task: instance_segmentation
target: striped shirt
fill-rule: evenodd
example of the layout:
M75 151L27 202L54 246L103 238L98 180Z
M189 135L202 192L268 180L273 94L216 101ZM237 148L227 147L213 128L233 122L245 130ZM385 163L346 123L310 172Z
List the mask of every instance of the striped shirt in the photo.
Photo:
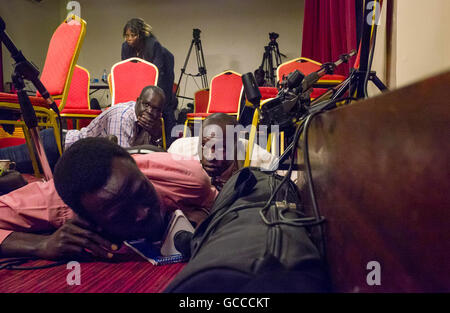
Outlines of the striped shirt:
M66 149L75 142L81 139L89 137L106 137L110 135L115 135L118 139L118 144L123 147L130 147L134 138L137 128L136 124L137 120L135 112L135 102L133 101L115 105L104 111L98 116L87 126L79 130L69 130L66 135L65 144Z

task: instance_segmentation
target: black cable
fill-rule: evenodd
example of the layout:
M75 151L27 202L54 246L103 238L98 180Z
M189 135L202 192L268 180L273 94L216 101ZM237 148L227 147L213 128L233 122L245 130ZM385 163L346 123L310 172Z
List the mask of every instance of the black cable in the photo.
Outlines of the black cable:
M67 262L63 261L59 261L39 266L20 266L27 263L28 262L38 260L37 258L23 257L19 257L17 258L9 258L5 260L0 261L0 270L4 269L9 270L31 270L44 269L58 266L63 264Z
M297 144L295 140L297 137L297 141L303 127L303 123L300 123L297 127L294 137L294 144L292 148L291 153L290 165L287 173L280 183L275 189L272 193L271 196L259 213L264 223L270 226L278 224L285 223L280 221L270 222L266 219L265 214L268 209L270 206L274 198L277 194L281 187L289 180L292 173L293 165L294 163L296 146Z
M372 45L370 53L369 62L367 69L367 70L364 81L364 94L365 98L368 98L368 94L367 87L370 74L372 66L375 48L376 40L377 27L375 26L373 30L373 32L372 37L373 35ZM373 23L377 23L376 19Z
M305 170L307 178L308 188L315 217L320 220L325 221L324 217L321 217L315 194L314 186L313 182L310 162L309 157L308 134L309 126L313 118L317 115L322 113L324 111L318 111L308 116L305 122L303 137L303 149L304 154ZM321 241L321 253L324 258L326 258L326 253L324 232L323 228L321 224L319 224L319 234Z
M14 266L8 267L5 269L12 270L32 270L45 269L58 266L67 263L63 261L59 261L57 262L52 262L52 263L40 266Z
M290 165L287 173L280 183L275 189L271 195L271 196L259 213L264 223L270 226L278 225L280 224L293 226L300 227L306 227L318 225L324 222L326 220L318 215L314 217L288 218L284 217L284 212L289 211L289 209L290 208L284 208L278 212L279 220L270 222L266 219L265 214L269 208L274 198L284 184L289 181L294 167L295 159L295 155L297 148L297 146L300 136L304 130L304 123L299 123L296 130L293 140L293 145L291 149L291 154ZM293 213L304 215L301 211L295 210L296 211L290 210L291 213ZM285 194L285 202L287 199L287 191Z

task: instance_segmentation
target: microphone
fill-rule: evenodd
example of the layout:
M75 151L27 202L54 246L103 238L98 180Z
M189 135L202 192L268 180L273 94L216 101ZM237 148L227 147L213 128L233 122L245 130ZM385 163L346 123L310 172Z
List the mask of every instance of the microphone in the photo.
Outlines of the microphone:
M252 73L250 72L242 76L242 80L246 97L251 104L255 107L259 107L260 103L260 101L262 97L255 79Z
M183 230L179 230L175 235L173 239L175 248L184 256L189 259L191 255L191 248L190 246L193 235L193 233L188 231Z

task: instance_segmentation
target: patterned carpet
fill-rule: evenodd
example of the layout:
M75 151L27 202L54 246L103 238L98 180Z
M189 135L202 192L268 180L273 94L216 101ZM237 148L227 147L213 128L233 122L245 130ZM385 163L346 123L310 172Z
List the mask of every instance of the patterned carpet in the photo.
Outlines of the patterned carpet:
M0 293L157 293L162 292L179 271L184 267L186 263L179 263L161 266L156 266L144 261L134 262L109 263L101 262L81 263L80 270L80 285L68 285L67 280L67 276L74 270L71 268L67 269L65 264L50 268L33 270L0 270ZM26 264L26 266L41 266L51 263L43 260L37 260Z

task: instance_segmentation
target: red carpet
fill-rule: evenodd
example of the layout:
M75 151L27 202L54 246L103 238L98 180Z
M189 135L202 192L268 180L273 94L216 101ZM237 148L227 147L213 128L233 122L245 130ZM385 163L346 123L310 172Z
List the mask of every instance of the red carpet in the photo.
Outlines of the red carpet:
M90 263L81 263L80 285L69 286L66 279L73 269L66 269L66 264L51 268L35 270L0 270L0 292L3 293L155 293L162 292L179 271L184 267L186 263L179 263L161 266L154 266L147 262L129 262L115 263L94 262ZM40 260L31 262L27 266L38 266L47 264L50 262Z

